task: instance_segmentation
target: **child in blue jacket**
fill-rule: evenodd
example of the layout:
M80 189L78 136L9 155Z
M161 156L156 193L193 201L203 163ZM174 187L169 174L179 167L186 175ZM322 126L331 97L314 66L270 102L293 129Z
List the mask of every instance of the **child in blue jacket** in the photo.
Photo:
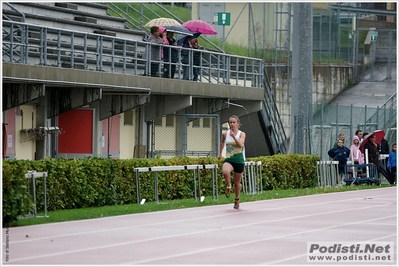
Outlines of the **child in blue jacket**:
M350 155L350 149L344 146L343 140L339 139L337 142L337 147L334 147L328 151L328 155L335 160L339 162L338 166L339 172L339 181L337 182L341 183L341 177L344 172L344 169L347 163L349 155Z
M396 171L397 163L396 150L397 146L396 142L392 144L392 150L389 155L387 165L387 167L390 171L390 183L392 184L396 183Z

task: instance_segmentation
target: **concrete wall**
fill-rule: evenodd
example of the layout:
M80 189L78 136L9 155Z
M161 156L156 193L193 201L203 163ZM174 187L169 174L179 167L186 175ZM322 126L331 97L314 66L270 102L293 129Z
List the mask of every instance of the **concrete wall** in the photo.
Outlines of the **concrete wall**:
M328 103L348 86L349 82L352 78L352 66L320 65L313 65L313 88L312 103L315 104ZM276 72L274 67L270 65L266 65L265 67L271 83L273 94L275 95L276 101L283 125L287 136L290 136L291 97L292 84L290 84L291 77L284 75L288 71L283 69L280 71ZM289 73L292 73L291 69Z
M20 115L16 115L15 120L15 153L17 159L23 159L30 160L35 159L36 144L36 140L21 142L21 138L23 141L21 130L26 129L36 128L36 107L28 105L21 105L20 108Z

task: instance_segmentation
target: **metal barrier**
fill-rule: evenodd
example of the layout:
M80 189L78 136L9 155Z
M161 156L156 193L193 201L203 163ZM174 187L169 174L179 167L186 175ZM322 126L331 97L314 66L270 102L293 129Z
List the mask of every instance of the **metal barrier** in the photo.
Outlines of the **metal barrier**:
M32 200L34 204L34 207L33 214L29 213L27 217L48 217L47 214L47 201L46 188L46 184L47 172L38 172L34 170L30 170L32 171L27 171L29 172L25 174L25 178L32 179L31 181L32 189ZM43 185L44 203L44 216L37 216L36 189L36 178L43 178Z
M255 161L251 161L249 162L245 162L245 170L242 179L242 185L243 193L248 194L257 194L262 193L262 163L261 161L253 162Z
M159 204L158 189L158 172L161 171L187 170L194 170L194 199L198 201L197 192L197 181L196 177L198 174L198 192L200 192L200 174L199 170L208 169L212 169L212 199L218 201L218 189L217 172L218 164L209 164L207 165L190 165L168 166L141 167L134 168L136 175L137 204L139 204L141 200L140 189L140 172L154 172L154 190L155 202Z
M328 186L336 186L338 183L338 177L339 173L338 166L339 162L337 161L317 161L317 171L318 183L319 187Z

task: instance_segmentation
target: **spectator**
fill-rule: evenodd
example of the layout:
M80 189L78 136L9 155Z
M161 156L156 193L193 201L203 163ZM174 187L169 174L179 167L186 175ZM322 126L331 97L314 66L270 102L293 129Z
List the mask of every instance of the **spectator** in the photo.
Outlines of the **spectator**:
M387 171L388 167L387 169L387 163L390 152L390 149L388 141L384 138L381 140L380 147L380 155L385 155L385 157L384 158L380 157L382 164Z
M156 77L158 71L160 67L161 53L161 47L156 45L152 45L151 48L150 56L151 66L151 77ZM156 44L164 44L164 42L160 35L159 27L157 26L152 26L150 30L150 35L148 38L148 42Z
M389 180L390 184L396 184L397 170L397 153L396 155L397 144L395 141L392 145L392 150L389 155L388 160L387 167L390 172L390 178Z
M190 55L190 51L187 49L183 49L181 53L182 58L180 62L186 66L183 66L183 80L189 80L189 64L190 60L189 59ZM184 48L192 48L192 46L191 41L192 37L188 36L184 39L182 46Z
M344 144L343 140L339 139L337 142L337 147L334 147L328 151L328 155L335 160L339 162L338 166L339 172L338 179L338 183L341 183L343 172L344 174L345 166L347 165L348 157L350 156L350 152L349 148L345 147Z
M353 164L363 164L364 162L364 156L362 152L360 151L359 147L360 143L359 138L356 134L353 138L353 143L350 148L350 157Z
M340 132L338 135L338 140L342 140L343 141L343 145L345 141L345 136L344 132ZM338 142L335 142L334 146L335 148L338 147Z
M167 31L166 36L166 40L165 44L169 46L170 47L164 47L164 55L163 59L164 63L164 69L163 78L172 78L173 80L176 70L176 64L169 64L172 63L177 63L178 52L176 48L172 48L173 46L177 46L177 43L175 38L174 37L174 33L172 32Z
M383 154L389 154L390 152L389 145L388 141L384 138L381 140L380 149L380 153Z
M379 144L375 143L375 137L377 137L373 134L368 137L368 142L364 145L365 155L367 154L367 159L369 164L372 164L376 166L377 171L383 175L388 181L389 179L389 175L386 170L382 163L380 162L379 158L379 154L380 148ZM370 175L373 176L373 174Z
M362 129L361 131L360 129L356 131L355 134L359 139L359 142L362 142L363 140L363 134Z
M201 68L199 67L194 67L196 66L200 66L201 64L201 52L195 51L193 53L193 81L198 81L198 77L201 70ZM198 43L198 39L196 38L192 38L190 42L193 49L197 50L198 49L204 49L200 47Z

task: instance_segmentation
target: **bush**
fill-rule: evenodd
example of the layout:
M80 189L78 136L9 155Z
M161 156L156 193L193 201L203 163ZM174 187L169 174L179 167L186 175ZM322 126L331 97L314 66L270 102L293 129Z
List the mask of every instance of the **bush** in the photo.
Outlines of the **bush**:
M46 185L47 189L47 203L48 211L57 210L137 203L138 199L135 167L188 165L199 164L218 164L217 177L219 194L224 194L225 182L222 175L222 162L213 157L196 158L182 157L175 157L168 160L159 158L153 159L109 159L97 157L91 158L69 160L65 158L56 159L50 158L35 161L23 160L9 160L3 161L3 226L17 220L18 216L24 216L34 208L28 190L25 174L29 170L48 173ZM314 155L278 154L278 155L253 158L248 158L247 161L262 161L262 178L263 190L317 187L316 162L320 158ZM169 200L190 198L194 197L194 173L191 169L182 171L164 171L158 172L158 200ZM139 177L140 191L140 198L145 198L149 201L154 201L154 172L142 172ZM212 174L210 170L200 170L199 173L201 182L199 195L212 195ZM44 206L43 185L43 179L36 179L36 185L37 199L36 203L38 209Z

